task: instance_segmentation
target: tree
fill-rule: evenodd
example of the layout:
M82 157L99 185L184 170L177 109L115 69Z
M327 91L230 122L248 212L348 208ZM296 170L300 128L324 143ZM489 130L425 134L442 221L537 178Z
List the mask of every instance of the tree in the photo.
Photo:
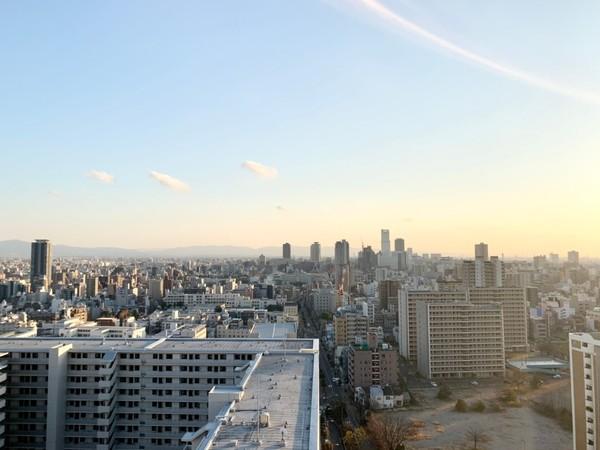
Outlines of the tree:
M479 450L483 448L480 446L491 441L491 437L482 431L478 429L474 428L469 428L465 435L469 446L472 444L471 450Z
M374 414L370 416L367 426L370 434L376 445L379 450L404 450L406 442L410 436L413 430L412 424L404 419L394 420L388 417L380 417Z
M477 401L471 405L471 410L475 412L484 412L486 408L486 407L483 401L479 400Z
M542 378L541 376L536 374L531 377L529 381L530 388L534 390L540 387L543 382Z
M347 430L343 438L344 445L347 450L360 450L364 444L368 439L366 431L361 426L353 430Z
M456 402L455 407L455 411L460 412L467 412L468 408L467 404L466 403L463 399L458 399Z
M440 386L437 396L438 399L443 400L447 400L451 398L452 394L452 393L449 387L445 384L444 384Z

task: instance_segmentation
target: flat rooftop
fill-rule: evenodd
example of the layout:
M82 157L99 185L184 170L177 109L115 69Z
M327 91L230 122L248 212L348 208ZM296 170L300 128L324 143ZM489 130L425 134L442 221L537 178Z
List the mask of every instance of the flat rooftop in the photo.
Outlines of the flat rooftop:
M291 322L286 322L282 323L259 323L255 324L255 330L258 334L259 339L271 338L280 339L286 339L291 334L295 335L297 331L296 324Z
M511 366L520 370L524 371L549 370L556 370L565 369L569 367L568 362L560 360L553 358L543 358L537 357L532 359L516 360L508 360L507 363Z
M0 338L0 351L20 350L25 351L39 351L52 348L61 345L73 345L74 350L99 351L113 350L128 351L147 351L154 350L159 351L188 352L213 352L217 351L228 352L234 351L251 352L272 352L279 353L318 350L318 344L312 339L249 339L245 338L233 339L183 339L179 338L173 339L167 338L117 339L105 338L39 338Z
M311 417L314 413L318 419L318 403L313 405L313 388L319 379L314 380L314 366L316 358L312 355L295 353L290 355L264 355L248 381L242 400L236 403L227 420L220 428L212 442L211 449L229 449L239 447L246 449L282 449L282 439L286 443L284 448L302 450L311 448ZM258 411L270 414L270 423L268 427L257 428Z

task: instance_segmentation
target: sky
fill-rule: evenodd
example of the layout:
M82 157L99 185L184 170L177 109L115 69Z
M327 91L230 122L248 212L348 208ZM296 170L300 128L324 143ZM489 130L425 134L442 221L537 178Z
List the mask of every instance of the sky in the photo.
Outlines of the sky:
M270 246L287 241L302 247L319 240L326 247L345 237L354 248L364 243L379 248L379 229L390 228L392 237L403 237L415 251L456 255L471 254L475 242L486 241L491 253L523 256L578 249L582 255L600 256L600 58L600 2L423 0L185 1L53 1L6 0L0 3L0 183L3 194L0 240L47 238L60 244L152 248L198 245Z

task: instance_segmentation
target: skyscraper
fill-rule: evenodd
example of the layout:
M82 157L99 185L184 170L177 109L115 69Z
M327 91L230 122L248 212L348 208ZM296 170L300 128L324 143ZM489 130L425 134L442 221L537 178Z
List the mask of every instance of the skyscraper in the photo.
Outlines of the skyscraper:
M282 247L282 257L287 260L291 259L291 244L289 243L284 243Z
M311 262L315 262L316 263L320 262L321 252L321 246L319 242L314 242L310 247L310 258Z
M391 249L389 231L388 229L382 229L381 232L381 250L382 254L386 255L390 253Z
M31 247L31 269L30 274L31 290L34 292L43 287L47 291L49 286L51 277L52 257L52 247L49 240L40 240L42 239L32 242Z
M334 260L335 266L335 274L336 288L345 292L349 292L350 286L349 243L345 240L335 242Z
M404 252L405 250L405 244L404 239L400 238L396 238L394 242L394 250L397 252Z
M480 260L487 261L488 259L488 245L485 243L481 242L481 243L475 245L475 258L476 260Z

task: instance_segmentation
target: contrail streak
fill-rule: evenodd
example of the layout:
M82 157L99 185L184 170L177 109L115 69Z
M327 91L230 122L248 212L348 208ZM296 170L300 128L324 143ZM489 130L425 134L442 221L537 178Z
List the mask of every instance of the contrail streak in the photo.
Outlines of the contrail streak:
M522 70L504 65L459 46L427 30L395 13L377 0L358 0L358 2L388 22L439 47L468 61L472 62L509 78L521 81L544 90L589 103L600 105L600 94L584 91L557 83L526 72Z

